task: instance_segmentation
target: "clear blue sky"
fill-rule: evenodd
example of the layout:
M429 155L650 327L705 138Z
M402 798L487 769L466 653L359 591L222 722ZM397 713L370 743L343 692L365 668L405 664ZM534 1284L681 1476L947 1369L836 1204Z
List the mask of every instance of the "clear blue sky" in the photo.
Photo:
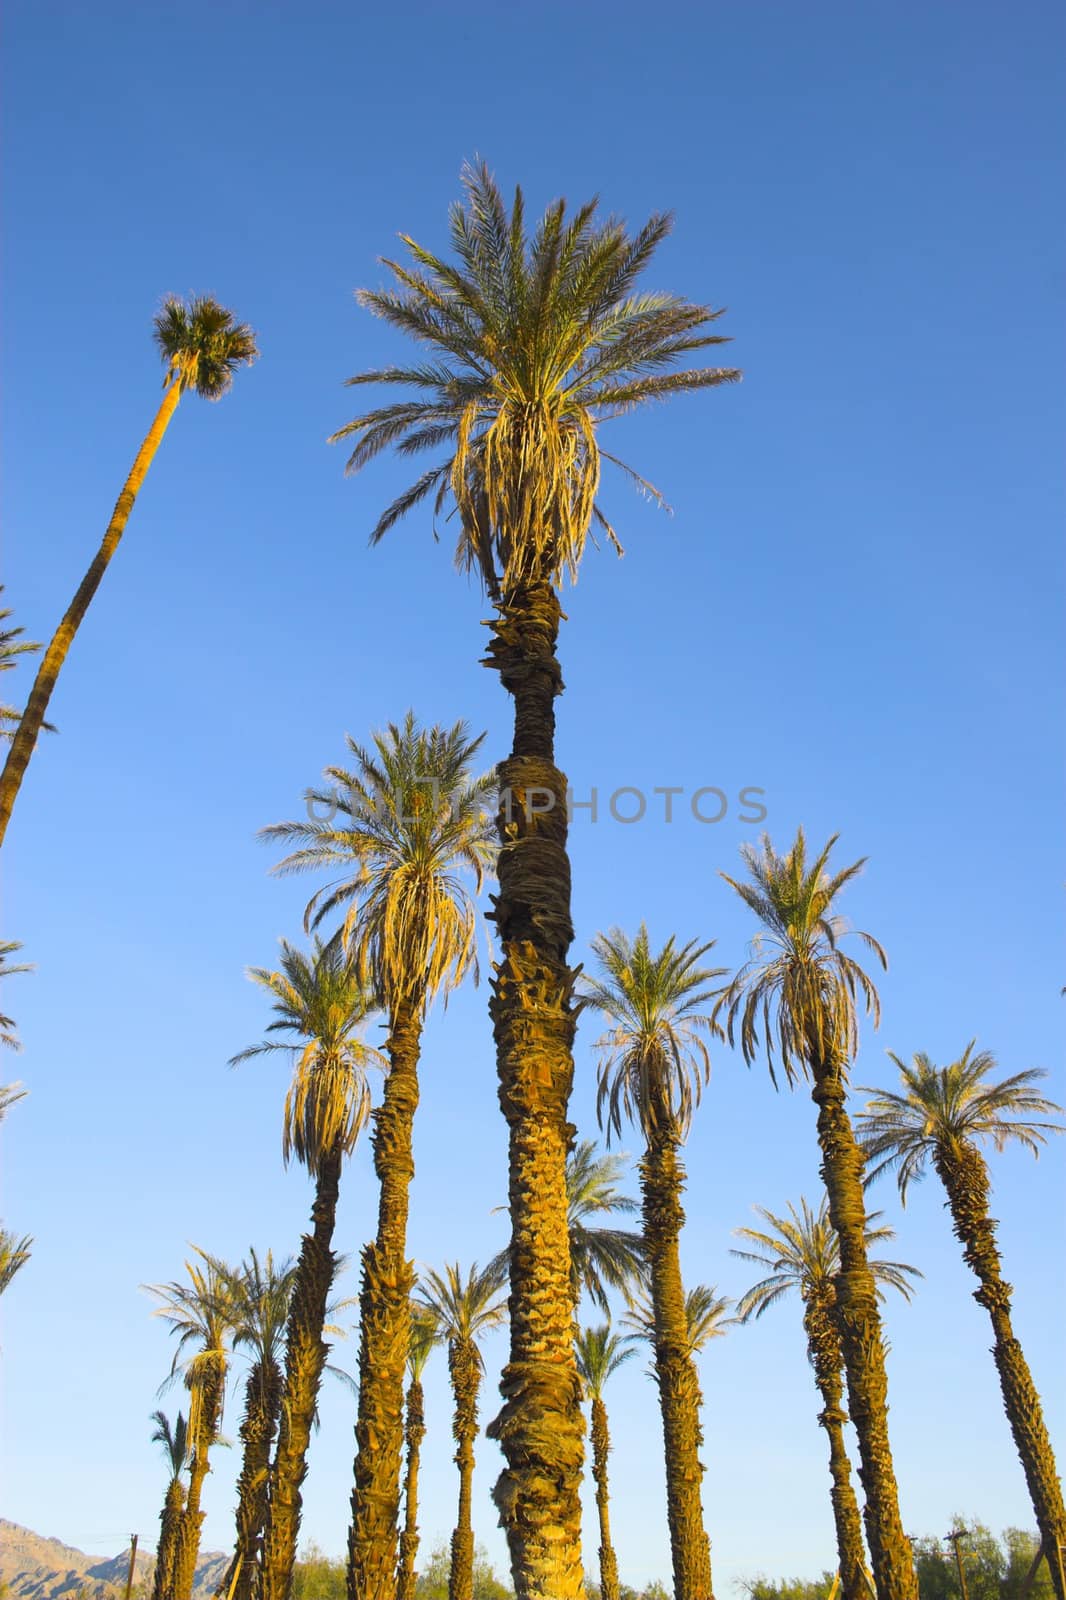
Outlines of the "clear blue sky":
M8 835L3 926L38 968L6 990L26 1043L17 1071L33 1092L4 1126L4 1222L36 1236L33 1259L3 1301L4 1509L12 1519L107 1555L135 1528L153 1544L165 1475L147 1427L171 1349L138 1284L177 1276L189 1239L223 1254L296 1248L311 1198L305 1174L280 1167L281 1063L226 1070L227 1058L259 1037L266 1010L241 973L298 932L309 883L272 881L256 828L295 813L303 788L356 737L414 705L423 719L469 717L495 759L508 746L508 703L479 662L486 606L418 516L371 553L366 532L402 478L390 461L351 483L324 438L353 413L343 378L399 354L400 343L353 304L402 229L438 245L463 160L479 152L534 204L593 193L634 223L665 206L678 218L649 283L724 306L744 384L625 421L614 442L668 493L669 519L610 482L604 500L628 547L624 561L593 551L567 604L559 755L575 786L761 786L774 839L841 830L841 854L871 858L847 909L889 949L881 1035L865 1034L857 1081L889 1081L884 1049L952 1058L973 1035L1009 1068L1058 1067L1061 1038L1061 562L1063 21L1057 5L840 3L495 5L76 4L11 0L6 9L5 581L29 637L47 639L82 572L160 394L149 319L164 292L213 291L259 330L263 358L219 407L184 402L71 659ZM1000 1526L1032 1521L998 1397L985 1326L932 1181L901 1217L889 1188L879 1196L926 1281L914 1306L888 1305L892 1430L908 1530L942 1531L956 1510ZM834 1560L825 1451L796 1307L785 1306L705 1355L706 1504L720 1593L740 1574L820 1571ZM410 1246L421 1261L484 1258L502 1244L505 1149L483 993L464 993L427 1033ZM736 1294L749 1280L728 1247L756 1201L777 1208L816 1185L814 1108L720 1050L689 1147L685 1273ZM721 962L736 965L752 929L717 875L754 831L732 810L719 825L574 823L576 958L608 923L716 939ZM1061 1448L1066 1409L1060 1362L1063 1147L1036 1164L1017 1152L995 1160L995 1207L1023 1339ZM634 1583L669 1571L655 1394L637 1361L613 1385L615 1523L622 1574ZM344 1549L352 1450L352 1400L332 1387L312 1449L304 1531L333 1553ZM444 1363L431 1376L423 1519L428 1539L450 1530L455 1490ZM365 1146L345 1178L337 1241L354 1255L372 1227L375 1199ZM207 1491L206 1547L228 1543L237 1451L221 1453ZM593 1025L581 1025L574 1107L583 1134L594 1131ZM503 1563L488 1494L500 1457L479 1445L476 1532ZM490 1345L483 1416L493 1415L500 1341Z

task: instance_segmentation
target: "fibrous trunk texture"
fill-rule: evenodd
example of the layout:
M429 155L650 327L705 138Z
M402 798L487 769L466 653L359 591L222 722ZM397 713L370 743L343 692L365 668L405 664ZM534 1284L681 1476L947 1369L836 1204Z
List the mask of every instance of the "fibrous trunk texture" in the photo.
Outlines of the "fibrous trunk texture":
M449 1342L449 1369L455 1402L453 1434L458 1446L454 1459L459 1471L459 1496L456 1526L452 1536L449 1584L449 1600L473 1600L473 1571L474 1539L472 1525L472 1485L474 1465L474 1442L477 1432L477 1399L480 1380L480 1363L474 1342L469 1339L456 1339Z
M701 1396L695 1363L690 1352L684 1292L680 1268L679 1239L684 1216L680 1200L685 1177L674 1137L662 1130L652 1133L640 1164L645 1248L649 1267L654 1326L654 1367L660 1398L666 1461L667 1501L675 1594L679 1600L713 1600L709 1540L704 1527L701 1493L703 1466L698 1453L703 1440L700 1419Z
M852 1481L850 1463L845 1444L844 1425L848 1419L843 1403L843 1360L838 1333L834 1324L832 1298L825 1303L813 1296L806 1304L804 1320L810 1358L823 1405L818 1421L828 1436L832 1488L831 1495L838 1550L838 1569L843 1600L870 1600L865 1576L861 1517Z
M184 1486L179 1475L175 1475L169 1483L160 1519L161 1527L153 1579L152 1600L174 1600L175 1559L185 1500Z
M2 844L16 797L42 727L54 687L75 636L121 538L138 493L181 396L180 379L175 375L171 379L152 425L140 449L115 506L103 540L40 663L23 715L19 721L0 778L0 840Z
M989 1185L986 1166L980 1152L965 1140L953 1146L939 1145L933 1158L948 1196L954 1230L963 1248L964 1258L981 1283L973 1298L989 1312L994 1334L993 1356L999 1374L1004 1407L1022 1466L1051 1573L1056 1600L1066 1600L1062 1564L1054 1559L1054 1551L1066 1547L1066 1515L1061 1484L1038 1393L1011 1321L1011 1285L1003 1279L995 1236L996 1224L989 1214Z
M350 1600L393 1600L395 1593L403 1432L403 1390L410 1334L410 1297L416 1277L406 1253L409 1189L414 1172L412 1135L419 1094L417 1074L422 1014L421 1004L404 1002L393 1009L387 1048L390 1062L381 1105L374 1113L373 1155L380 1187L377 1235L363 1250L360 1302L360 1379L347 1577Z
M513 753L498 767L500 851L494 915L501 947L490 1005L497 1051L500 1103L509 1128L510 1294L510 1358L501 1377L502 1410L488 1429L507 1460L493 1495L508 1541L516 1600L584 1600L579 1493L583 1454L581 1391L574 1351L565 1165L577 1131L566 1117L573 1076L573 972L566 959L572 939L566 781L554 763L554 699L563 687L555 651L560 615L558 600L547 582L512 588L500 604L486 663L496 669L515 704Z
M600 1536L599 1557L601 1600L619 1600L619 1586L617 1562L611 1539L609 1515L608 1460L610 1443L606 1408L601 1398L597 1395L592 1397L591 1413L591 1439L593 1459L592 1471L595 1484Z
M424 1395L422 1385L418 1378L412 1378L407 1390L405 1436L407 1455L404 1502L405 1506L405 1525L400 1537L397 1583L397 1600L414 1600L416 1575L415 1566L419 1544L418 1521L418 1477L421 1445L426 1433L424 1414Z
M830 1218L839 1240L840 1269L836 1282L835 1318L846 1371L849 1412L858 1440L860 1459L859 1475L865 1493L865 1525L878 1600L919 1600L911 1548L902 1525L887 1426L887 1380L876 1288L866 1253L866 1215L863 1190L863 1161L845 1106L845 1084L839 1065L814 1060L812 1097L819 1109L818 1134L822 1157L821 1173L827 1192Z
M303 1237L295 1275L287 1329L284 1383L275 1455L270 1474L267 1516L262 1545L260 1589L262 1600L290 1600L301 1512L301 1486L307 1471L307 1453L328 1346L322 1338L328 1299L337 1264L331 1246L337 1207L342 1156L339 1146L324 1158L318 1170L311 1231Z
M241 1424L242 1466L237 1485L236 1536L234 1556L216 1592L227 1600L232 1593L232 1600L253 1600L267 1510L270 1458L281 1406L283 1377L277 1362L271 1360L254 1364L246 1383L244 1416Z
M209 1452L217 1438L222 1409L225 1375L225 1358L221 1350L200 1358L204 1363L198 1404L190 1406L190 1418L196 1416L198 1420L190 1451L189 1486L175 1551L174 1576L174 1600L190 1600L199 1548L201 1528L205 1513L200 1509L203 1484L210 1469Z

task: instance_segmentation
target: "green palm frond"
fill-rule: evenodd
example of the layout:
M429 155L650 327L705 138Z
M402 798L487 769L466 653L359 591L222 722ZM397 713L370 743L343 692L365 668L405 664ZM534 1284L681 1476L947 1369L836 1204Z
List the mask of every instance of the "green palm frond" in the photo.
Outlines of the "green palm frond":
M420 1380L432 1351L443 1341L437 1314L427 1305L415 1299L411 1299L410 1332L407 1363L409 1375L414 1380Z
M30 1258L34 1238L28 1235L19 1238L11 1231L0 1228L0 1294L4 1293L18 1272Z
M865 970L839 946L849 929L834 907L841 890L861 872L864 859L832 874L827 865L838 835L832 837L813 861L809 861L802 827L787 854L779 855L765 834L759 846L743 845L740 852L751 876L745 883L721 874L764 925L752 944L751 956L716 1001L715 1019L724 1013L726 1034L731 1045L738 1043L749 1066L765 1046L771 1076L776 1086L775 1057L779 1057L787 1082L807 1074L814 1060L844 1072L857 1047L859 1007L879 1023L880 1006L876 988ZM854 934L886 968L885 952L870 934Z
M0 979L34 970L31 964L11 964L8 958L23 947L18 941L0 941ZM0 1046L17 1051L21 1050L22 1046L14 1031L16 1024L13 1018L0 1013ZM0 1109L0 1118L4 1113ZM14 1099L21 1098L17 1094ZM10 1099L7 1104L14 1103Z
M508 1316L507 1302L501 1293L505 1280L493 1263L481 1270L475 1262L464 1276L459 1263L445 1265L443 1273L427 1268L422 1270L414 1298L433 1320L438 1339L450 1345L469 1342L475 1345L482 1334L503 1324Z
M901 1076L902 1092L865 1088L861 1091L873 1096L857 1119L869 1168L869 1182L887 1170L895 1170L903 1204L910 1184L921 1179L938 1146L950 1149L990 1141L998 1152L1014 1141L1037 1157L1049 1134L1064 1132L1061 1124L1042 1119L1062 1113L1062 1108L1032 1087L1047 1074L1041 1069L1029 1069L997 1081L988 1081L998 1064L991 1051L976 1051L976 1041L969 1042L959 1059L940 1069L927 1054L917 1053L910 1064L888 1051Z
M254 1247L250 1247L248 1257L235 1268L214 1257L206 1257L225 1285L231 1304L234 1349L247 1349L253 1363L265 1368L279 1362L284 1345L289 1307L296 1277L296 1266L291 1257L276 1265L270 1249L261 1260ZM324 1331L337 1332L341 1330L331 1328Z
M43 648L40 643L20 639L25 630L22 626L10 627L2 626L14 614L10 608L1 608L0 613L0 671L14 670L18 663L17 657L38 652ZM22 714L17 708L2 704L0 708L0 741L12 742ZM41 726L44 731L53 732L57 731L53 725L43 721ZM0 584L0 596L5 587Z
M575 1337L575 1347L578 1371L590 1397L602 1399L603 1391L608 1380L635 1353L627 1339L612 1330L608 1323L596 1326L580 1328Z
M161 1410L157 1410L151 1414L151 1421L156 1425L151 1435L151 1442L162 1444L164 1456L170 1469L172 1479L178 1477L188 1462L189 1446L187 1418L179 1409L173 1430L166 1414Z
M193 387L201 398L217 401L230 389L238 366L251 365L259 356L255 336L249 325L237 322L232 313L209 296L192 297L187 304L175 296L167 296L154 319L154 338L169 376L174 373L183 390Z
M152 1315L163 1317L178 1340L165 1386L181 1373L190 1396L188 1426L190 1441L200 1436L205 1388L217 1381L222 1395L228 1366L227 1347L235 1330L236 1312L232 1290L233 1272L197 1246L191 1247L199 1260L185 1262L188 1279L143 1287L160 1301Z
M734 1302L727 1297L719 1295L713 1286L696 1285L685 1293L685 1313L688 1338L685 1352L691 1356L699 1352L715 1338L722 1337L741 1319L728 1314ZM626 1337L628 1343L643 1342L655 1346L655 1322L653 1306L647 1292L642 1289L632 1296L622 1321L631 1331Z
M463 169L465 200L450 209L451 259L444 259L402 234L411 265L385 259L394 287L358 294L359 304L432 352L428 361L408 367L392 366L349 379L350 385L381 384L415 391L414 397L362 413L331 436L352 443L347 470L354 473L390 446L405 454L444 445L447 454L384 512L371 537L375 543L398 519L433 494L437 513L451 499L459 514L458 567L477 570L493 598L524 581L575 579L597 505L601 464L599 424L648 400L739 380L737 369L675 367L682 357L729 341L709 329L721 313L667 294L637 294L634 286L672 226L669 216L656 215L632 237L616 218L597 221L595 200L568 216L564 200L551 204L531 235L526 227L522 192L517 190L509 212L486 164Z
M19 1081L8 1085L0 1085L0 1123L4 1120L10 1107L25 1097L28 1092Z

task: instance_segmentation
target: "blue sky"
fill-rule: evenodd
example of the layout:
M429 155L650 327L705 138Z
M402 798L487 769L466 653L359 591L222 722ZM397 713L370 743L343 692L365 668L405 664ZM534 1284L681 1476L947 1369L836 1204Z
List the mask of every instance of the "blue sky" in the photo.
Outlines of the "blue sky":
M34 1257L2 1304L5 1514L102 1555L155 1533L165 1474L147 1435L171 1349L138 1284L177 1276L189 1240L235 1258L250 1245L294 1252L310 1206L306 1175L280 1167L281 1063L224 1064L260 1035L266 1008L241 973L298 932L309 883L272 881L256 828L296 813L303 789L344 745L406 709L487 729L490 760L508 748L508 702L479 661L486 605L417 516L369 552L368 527L404 480L390 461L349 482L324 438L353 413L343 378L400 354L400 342L353 304L402 229L440 245L463 159L484 153L506 188L521 180L532 205L593 194L635 224L660 207L678 217L648 282L721 307L745 383L624 421L613 442L668 494L669 519L610 481L603 503L624 536L626 559L592 551L566 604L559 756L578 793L671 784L763 788L773 838L841 831L841 856L871 858L846 907L890 952L881 1034L865 1033L856 1081L889 1082L885 1049L950 1059L974 1036L1011 1070L1042 1064L1061 1080L1061 631L1062 13L1051 5L679 4L373 9L327 4L10 4L6 12L5 583L29 637L47 639L85 566L160 394L149 321L162 293L213 291L259 330L263 358L218 408L184 401L72 656L15 814L6 851L4 930L38 967L4 996L26 1040L16 1071L32 1091L3 1128L5 1224L35 1235ZM956 1510L998 1526L1031 1522L988 1354L989 1336L932 1181L900 1212L888 1187L879 1197L925 1282L913 1306L887 1306L893 1438L907 1529L940 1532ZM706 1511L720 1592L745 1573L818 1572L834 1559L825 1453L796 1307L783 1307L704 1356ZM418 1260L484 1259L504 1242L505 1149L483 992L466 991L427 1030L410 1245ZM728 1248L756 1202L779 1209L818 1182L813 1108L721 1049L689 1144L685 1273L736 1295L749 1279ZM753 929L723 883L751 824L661 820L658 801L641 823L574 821L576 959L608 923L717 939L716 960L735 966ZM1062 1289L1062 1148L1038 1163L1015 1152L994 1160L995 1206L1022 1337L1061 1447L1066 1399L1054 1338ZM634 1583L670 1571L654 1389L633 1361L612 1392L614 1517L622 1576ZM334 1386L311 1452L304 1531L332 1553L344 1548L352 1453L352 1401ZM455 1490L444 1362L431 1369L423 1511L427 1539L450 1531ZM375 1197L365 1145L345 1176L337 1243L355 1254L373 1225ZM237 1451L221 1452L207 1489L206 1547L228 1543ZM475 1528L501 1566L504 1547L488 1497L500 1456L479 1444ZM579 1031L574 1119L594 1132L593 1029ZM487 1346L486 1419L505 1342Z

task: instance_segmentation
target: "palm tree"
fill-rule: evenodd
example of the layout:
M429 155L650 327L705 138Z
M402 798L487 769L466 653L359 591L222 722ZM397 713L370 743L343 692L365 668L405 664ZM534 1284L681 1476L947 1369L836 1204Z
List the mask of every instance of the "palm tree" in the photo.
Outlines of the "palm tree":
M349 381L414 388L415 398L381 406L352 420L333 437L354 441L347 468L353 472L393 444L405 458L442 445L447 453L384 511L371 536L375 543L406 513L433 495L439 511L451 495L458 513L458 566L479 572L497 613L486 658L515 702L512 754L499 766L501 860L494 914L502 949L490 1004L497 1049L501 1107L508 1123L512 1235L510 1360L502 1376L503 1410L489 1428L507 1462L493 1494L508 1538L518 1600L571 1600L582 1593L580 1482L583 1426L568 1292L565 1163L572 1139L567 1113L573 1074L574 974L566 960L572 939L566 781L554 760L554 700L564 687L556 651L563 577L575 578L593 519L618 543L596 500L602 460L612 461L656 499L657 492L599 446L599 424L648 400L736 380L733 369L670 370L678 358L724 341L707 330L718 313L665 294L634 294L634 285L671 227L671 218L657 214L631 238L619 220L597 221L594 201L567 218L564 200L550 206L530 239L519 189L509 215L487 166L464 172L466 201L450 211L455 263L439 259L405 236L414 267L387 262L397 287L360 295L362 305L431 350L431 362L364 373Z
M831 1224L838 1237L841 1263L836 1282L836 1314L847 1378L849 1412L858 1437L861 1479L865 1494L865 1523L878 1600L916 1600L917 1585L912 1554L902 1524L887 1425L887 1381L876 1283L867 1258L862 1156L846 1108L849 1067L857 1047L859 1006L879 1022L878 992L865 970L839 946L848 928L834 908L844 887L860 873L864 860L830 874L828 863L837 835L809 862L802 827L787 854L779 855L766 835L758 848L747 844L740 850L751 880L743 883L721 874L763 924L750 956L719 999L715 1015L724 1012L729 1043L738 1042L749 1066L764 1046L774 1084L776 1055L790 1086L801 1076L812 1080L812 1097L818 1108L818 1135ZM867 933L856 935L884 967L887 963L881 946Z
M0 1227L0 1294L4 1293L18 1272L30 1258L33 1237L28 1235L19 1238L11 1231Z
M424 1416L424 1394L421 1380L428 1358L440 1340L436 1317L426 1306L413 1302L411 1309L411 1329L407 1360L408 1386L406 1396L405 1442L407 1454L404 1498L405 1525L400 1537L396 1590L397 1600L415 1600L415 1564L419 1544L418 1521L418 1480L421 1446L426 1432Z
M33 970L30 964L10 964L9 957L23 947L18 941L0 941L0 980L13 975ZM14 1030L16 1026L15 1019L0 1013L0 1045L15 1051L21 1050L22 1046ZM19 1093L8 1098L3 1109L15 1099L22 1097Z
M219 1436L228 1363L227 1347L234 1329L234 1309L230 1292L230 1274L211 1256L194 1246L199 1262L185 1261L188 1280L147 1287L161 1302L153 1314L164 1318L178 1338L170 1377L182 1370L189 1395L188 1447L189 1451L189 1488L174 1548L173 1571L173 1600L190 1600L204 1515L200 1508L203 1484L210 1469L209 1453Z
M277 1443L269 1480L267 1521L261 1548L260 1584L262 1600L289 1600L302 1505L301 1486L307 1471L306 1459L328 1347L323 1338L329 1294L339 1262L332 1248L342 1164L369 1118L371 1102L366 1068L383 1060L359 1035L373 1007L364 979L337 943L324 944L317 938L309 956L282 939L279 970L251 968L247 975L273 998L275 1019L266 1030L297 1037L298 1044L269 1039L234 1056L231 1065L272 1051L287 1051L293 1063L293 1079L285 1101L282 1146L285 1164L294 1154L316 1182L310 1230L303 1238L292 1287L286 1338L285 1373Z
M653 1312L655 1369L663 1422L669 1520L675 1591L686 1600L710 1600L712 1593L710 1546L704 1526L700 1487L702 1474L699 1382L688 1339L679 1252L684 1170L679 1154L711 1066L703 1035L713 1028L705 1008L713 993L707 986L721 971L699 966L710 945L692 941L679 948L671 937L657 956L652 954L643 923L632 941L619 928L593 939L592 948L602 975L585 981L582 1000L611 1024L596 1046L599 1056L598 1118L606 1122L608 1142L621 1131L623 1116L639 1125L646 1147L639 1166L642 1192L644 1254Z
M472 738L465 722L422 729L410 711L403 722L374 735L369 751L348 738L354 769L327 768L329 787L310 796L334 816L265 828L264 837L300 846L275 869L281 873L340 867L343 875L313 897L307 916L316 926L336 908L348 908L340 936L387 1011L389 1068L382 1105L374 1113L373 1154L380 1190L376 1237L362 1252L359 1398L349 1551L349 1582L352 1600L391 1600L396 1571L403 1432L403 1388L414 1270L406 1255L409 1188L414 1173L413 1126L419 1096L418 1065L424 1016L435 995L453 990L476 965L477 914L465 878L479 891L495 854L489 811L494 779L472 776L471 766L484 737Z
M478 1342L483 1333L502 1324L508 1315L506 1301L499 1296L506 1276L491 1266L481 1271L473 1264L464 1278L458 1263L446 1265L443 1276L432 1270L425 1270L416 1295L434 1319L439 1340L447 1342L449 1371L455 1403L453 1434L457 1444L455 1459L459 1472L459 1495L457 1524L452 1536L448 1600L473 1600L473 1570L474 1542L471 1517L474 1444L477 1433L477 1399L484 1368Z
M163 399L124 485L99 548L42 659L24 711L17 726L0 779L0 841L2 845L14 802L41 730L53 690L75 636L120 541L137 496L181 396L190 388L205 399L218 400L229 390L238 367L251 364L259 354L251 328L234 320L233 314L208 297L194 297L187 306L177 298L167 297L154 320L154 339L166 369Z
M161 1527L153 1577L152 1600L171 1600L174 1592L174 1563L185 1503L185 1491L181 1475L188 1463L188 1438L187 1419L179 1410L173 1430L165 1413L157 1409L150 1418L155 1425L150 1441L162 1445L165 1459L170 1470L170 1475L160 1519Z
M728 1315L734 1302L729 1298L718 1294L714 1286L698 1284L686 1291L684 1301L685 1329L685 1348L690 1357L698 1354L715 1338L724 1336L739 1319ZM643 1341L654 1349L655 1335L654 1307L646 1291L639 1288L629 1299L621 1322L631 1330L627 1337L628 1342ZM652 1367L651 1375L656 1376Z
M576 1348L578 1371L591 1402L591 1440L593 1456L592 1472L595 1483L600 1536L599 1557L601 1600L619 1600L619 1581L616 1555L611 1540L609 1516L608 1458L610 1450L608 1420L603 1395L606 1382L634 1352L606 1323L594 1327L578 1329Z
M42 647L40 643L21 640L20 636L26 631L20 626L6 628L2 626L13 614L11 608L1 608L0 613L0 671L15 669L19 655L39 653ZM22 712L11 706L0 703L0 741L11 743ZM46 731L56 731L49 723L42 725ZM0 596L5 586L0 584Z
M874 1165L871 1176L896 1168L901 1199L905 1202L908 1187L932 1164L946 1191L954 1228L966 1261L980 1283L974 1297L989 1313L994 1333L993 1351L1006 1411L1049 1562L1057 1600L1066 1600L1061 1567L1049 1555L1066 1544L1066 1508L1039 1396L1011 1320L1011 1286L1004 1280L995 1235L997 1223L989 1215L990 1180L981 1146L990 1142L997 1151L1016 1141L1036 1156L1049 1133L1064 1131L1059 1124L1041 1120L1062 1110L1033 1087L1046 1074L1035 1068L995 1081L996 1057L971 1041L956 1062L939 1069L927 1054L916 1054L910 1066L889 1052L901 1075L902 1093L865 1089L873 1096L860 1116L865 1154Z
M829 1219L827 1199L823 1196L817 1213L803 1197L798 1211L791 1204L786 1218L757 1205L754 1209L770 1231L742 1227L735 1232L756 1249L735 1249L731 1253L762 1268L769 1274L751 1287L738 1303L741 1322L758 1318L786 1295L796 1291L802 1301L808 1356L823 1405L819 1420L829 1439L831 1494L838 1549L838 1568L844 1600L868 1600L861 1521L844 1438L843 1357L835 1319L835 1282L840 1266L839 1244ZM881 1296L881 1286L892 1286L909 1299L913 1289L907 1278L921 1276L917 1269L900 1263L870 1259L869 1265ZM873 1226L880 1213L872 1213L867 1217L866 1251L894 1237L891 1226Z

